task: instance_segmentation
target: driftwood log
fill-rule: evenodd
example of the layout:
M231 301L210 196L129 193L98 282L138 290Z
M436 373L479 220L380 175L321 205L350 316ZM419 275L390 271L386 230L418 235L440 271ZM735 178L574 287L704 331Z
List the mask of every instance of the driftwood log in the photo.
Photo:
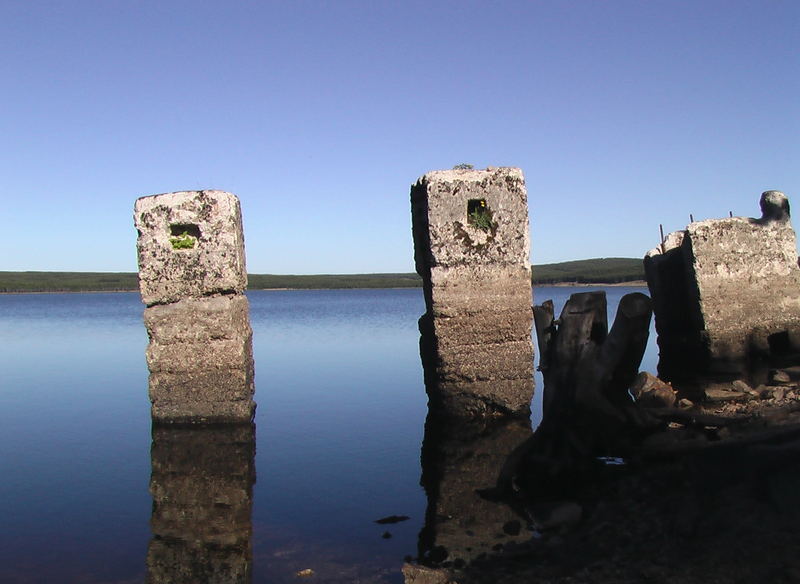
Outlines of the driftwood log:
M500 492L523 490L531 495L551 490L557 492L576 480L576 476L597 467L602 457L625 457L647 435L666 427L668 420L652 415L635 403L629 391L636 377L647 343L652 312L650 297L640 293L627 294L621 299L613 326L608 330L606 295L603 291L572 294L556 321L552 301L533 308L540 353L540 369L544 377L543 419L535 433L512 453L499 478L498 487Z

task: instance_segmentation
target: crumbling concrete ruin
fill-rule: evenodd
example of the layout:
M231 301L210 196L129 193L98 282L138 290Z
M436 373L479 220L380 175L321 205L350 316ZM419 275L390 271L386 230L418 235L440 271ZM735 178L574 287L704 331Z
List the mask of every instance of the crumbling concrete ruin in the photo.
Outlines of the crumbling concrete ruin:
M136 201L134 219L139 234L137 242L141 296L146 305L144 319L150 340L147 352L147 362L150 373L149 388L153 419L161 422L186 423L250 422L255 411L252 342L248 303L243 293L247 284L241 216L239 201L234 195L220 191L189 191L143 197Z
M800 352L800 277L795 233L790 224L789 204L785 195L778 191L765 191L760 199L762 217L758 219L739 217L693 222L684 230L669 234L662 245L648 252L645 258L645 271L653 303L660 353L659 374L667 380L717 379L721 380L751 375L762 364Z
M522 172L516 168L490 168L485 170L455 170L430 172L419 179L411 188L412 215L416 270L422 278L427 312L420 320L422 354L431 409L448 416L465 417L501 414L529 415L533 389L533 348L531 340L532 300L526 189Z

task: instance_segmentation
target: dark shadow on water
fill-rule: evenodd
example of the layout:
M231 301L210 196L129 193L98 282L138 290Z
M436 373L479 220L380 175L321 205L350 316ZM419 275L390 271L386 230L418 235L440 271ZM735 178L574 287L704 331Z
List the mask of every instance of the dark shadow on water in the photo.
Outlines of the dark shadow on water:
M196 427L167 427L154 424L152 434L150 491L153 498L151 523L152 535L147 554L147 583L153 584L227 583L251 583L252 556L251 541L252 488L255 481L255 424Z

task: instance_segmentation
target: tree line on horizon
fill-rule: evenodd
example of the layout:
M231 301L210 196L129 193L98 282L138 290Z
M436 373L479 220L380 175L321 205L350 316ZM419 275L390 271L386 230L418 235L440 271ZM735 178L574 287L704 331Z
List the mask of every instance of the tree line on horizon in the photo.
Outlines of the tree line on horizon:
M138 275L134 272L84 272L0 271L0 293L43 292L109 292L138 290ZM643 260L632 258L596 258L532 266L532 281L534 285L573 283L581 284L620 283L644 280ZM379 274L315 275L292 275L248 274L248 289L284 289L413 288L422 286L422 279L416 273L385 273Z

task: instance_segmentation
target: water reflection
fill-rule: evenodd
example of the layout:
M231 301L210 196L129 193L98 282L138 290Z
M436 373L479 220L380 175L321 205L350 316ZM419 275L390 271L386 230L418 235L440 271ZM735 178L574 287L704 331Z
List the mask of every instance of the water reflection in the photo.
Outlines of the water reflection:
M430 413L426 423L422 454L422 483L428 499L425 523L419 538L419 560L423 564L460 567L478 558L485 558L530 538L531 534L508 505L485 500L477 491L493 487L510 452L531 434L529 419L509 418L482 422L442 419Z
M199 427L153 426L151 454L152 466L150 489L153 499L151 522L152 535L147 554L147 582L151 584L212 583L251 583L252 490L255 479L255 425L251 424Z

